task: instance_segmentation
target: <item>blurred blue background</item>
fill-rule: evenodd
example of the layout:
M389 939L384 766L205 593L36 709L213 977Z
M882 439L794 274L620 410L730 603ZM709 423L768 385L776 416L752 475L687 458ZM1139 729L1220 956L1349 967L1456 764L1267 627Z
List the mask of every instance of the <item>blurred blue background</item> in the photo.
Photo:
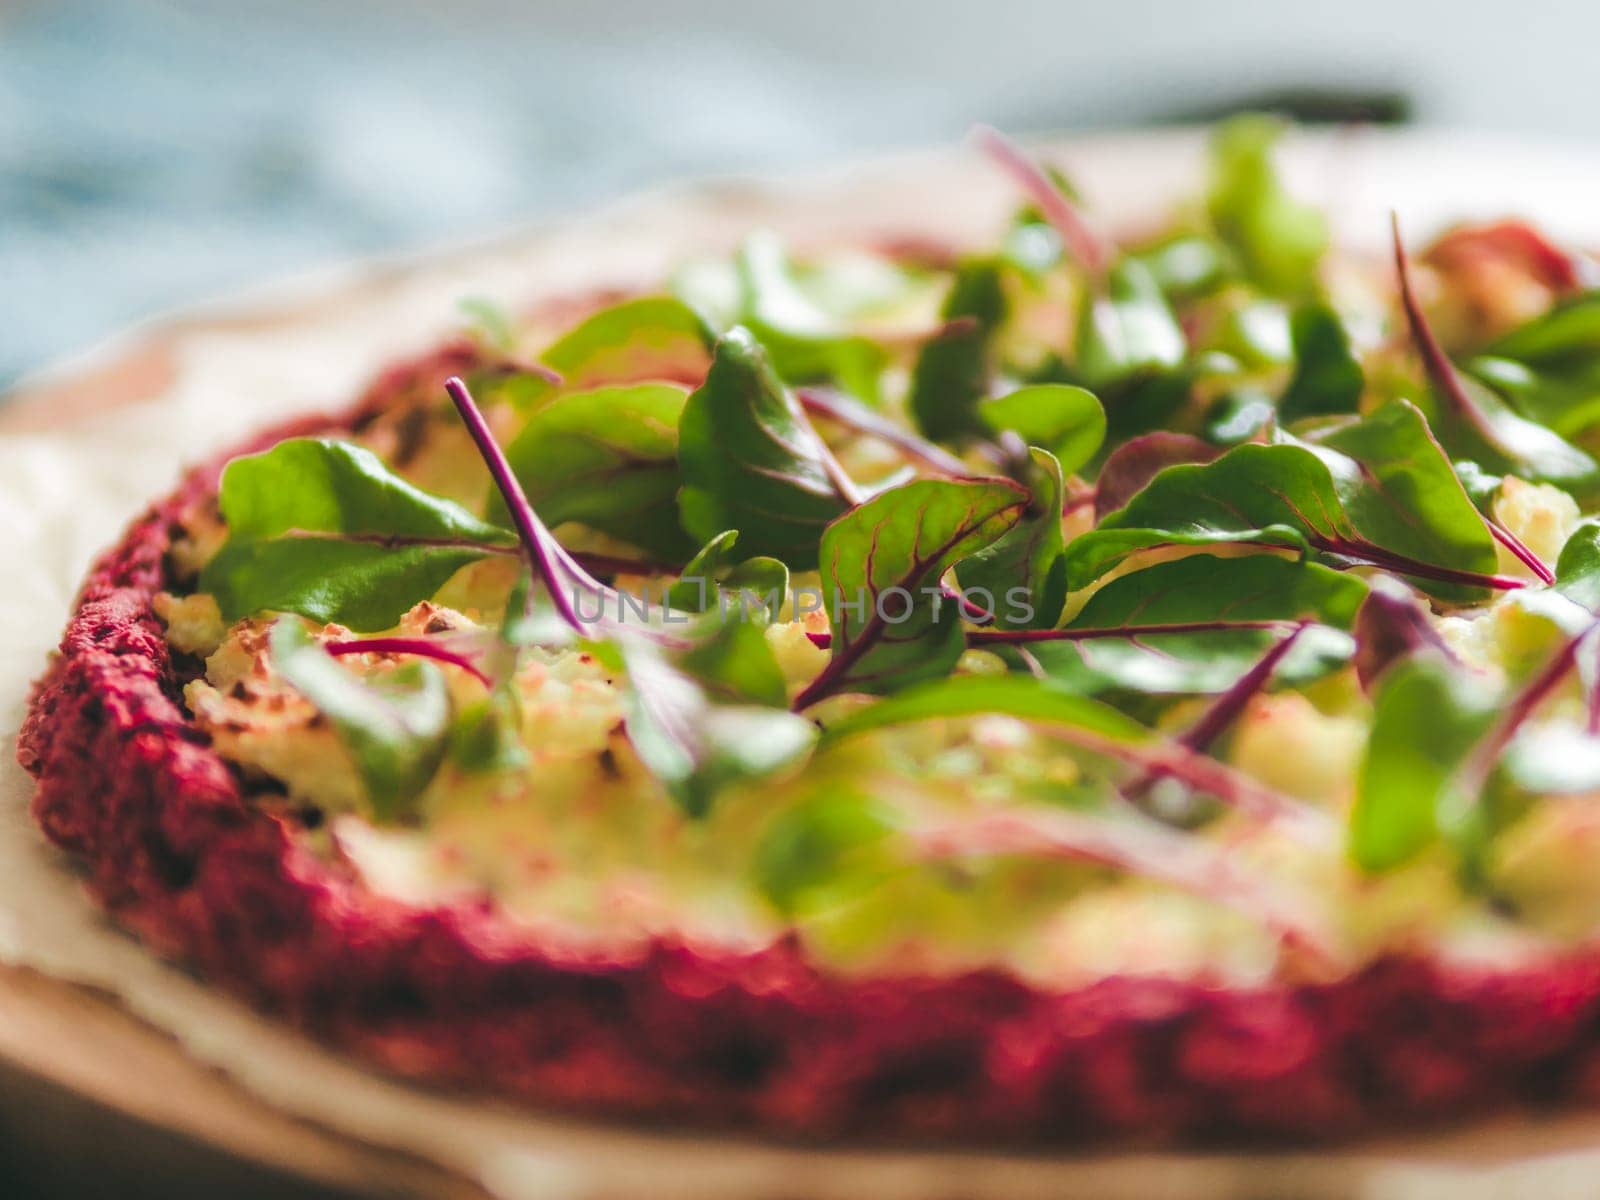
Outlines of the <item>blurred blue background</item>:
M957 139L975 118L1023 131L1131 125L1194 117L1270 99L1311 117L1372 116L1582 139L1600 132L1590 93L1599 9L1533 0L1491 20L1459 4L1395 5L1389 0L1267 7L1254 0L1083 5L1012 0L812 0L804 6L709 0L643 4L626 0L280 1L267 5L218 0L0 0L0 275L7 301L0 329L0 385L143 316L337 258L467 236L689 173L798 166L899 145Z

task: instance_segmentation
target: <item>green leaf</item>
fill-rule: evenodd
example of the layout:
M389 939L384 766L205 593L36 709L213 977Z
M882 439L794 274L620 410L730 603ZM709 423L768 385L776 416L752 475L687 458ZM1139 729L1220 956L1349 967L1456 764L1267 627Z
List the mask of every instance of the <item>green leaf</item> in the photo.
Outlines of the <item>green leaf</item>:
M687 612L703 612L714 605L721 607L726 602L718 600L719 594L733 593L739 600L742 611L746 595L761 598L772 620L776 618L789 592L789 574L787 566L777 559L759 556L740 562L733 561L738 534L736 530L727 530L710 540L693 557L667 591L666 602L672 608Z
M1349 851L1356 864L1368 872L1380 872L1405 864L1423 851L1440 833L1441 821L1474 799L1461 795L1458 779L1462 764L1498 714L1480 682L1463 676L1437 656L1426 654L1393 664L1383 675L1375 701L1373 724L1359 778L1357 799L1351 814Z
M294 612L324 622L336 621L366 632L389 627L416 603L433 595L453 573L493 548L515 547L515 536L449 501L418 489L391 471L371 452L349 443L320 439L290 439L263 453L233 460L223 472L218 503L229 530L229 540L201 573L200 588L213 594L229 621L261 611Z
M1126 257L1109 270L1105 292L1095 294L1081 309L1076 340L1076 369L1089 387L1098 390L1125 384L1138 377L1170 371L1181 365L1188 351L1184 333L1158 285L1142 262Z
M710 633L701 637L682 654L678 664L719 701L783 708L788 704L787 682L761 626L737 615L716 624Z
M780 240L771 233L756 233L746 240L738 256L742 320L767 349L777 374L790 384L831 381L865 401L876 404L879 394L879 377L887 361L887 353L874 340L853 333L846 324L816 303L799 283Z
M1303 684L1348 663L1357 646L1347 632L1368 589L1360 579L1314 564L1268 555L1223 558L1199 554L1156 564L1113 581L1095 593L1066 629L1116 632L1135 627L1217 623L1314 620L1321 623L1305 628L1276 674L1284 680ZM1234 685L1283 634L1282 628L1219 628L1186 633L1148 634L1033 644L1030 649L1047 672L1089 693L1118 688L1153 694L1216 694Z
M877 852L895 828L894 814L875 798L852 790L826 788L777 815L762 834L752 863L755 884L779 912L792 917L828 910L869 890L893 865Z
M1039 384L1020 388L1005 395L982 401L979 406L980 417L993 431L1013 431L1029 445L1045 448L1057 459L1063 474L1071 474L1079 470L1095 456L1104 440L1106 431L1106 413L1097 397L1087 390L1063 384Z
M1270 294L1292 296L1309 292L1316 287L1318 267L1329 241L1326 221L1320 212L1295 200L1281 184L1273 165L1272 152L1283 131L1283 123L1272 117L1251 114L1237 117L1221 125L1212 136L1211 184L1207 204L1213 227L1252 281Z
M1545 426L1520 415L1496 392L1470 373L1457 371L1456 378L1471 412L1464 412L1435 398L1434 424L1441 441L1456 456L1476 460L1492 470L1516 474L1528 480L1551 483L1584 498L1600 491L1600 465L1588 454Z
M1313 303L1296 309L1290 321L1296 371L1278 404L1280 418L1287 423L1301 418L1355 413L1365 386L1364 373L1350 346L1349 338L1342 321L1333 309L1325 304Z
M740 782L761 778L798 764L810 751L818 736L814 724L782 709L741 705L715 705L690 675L672 665L647 644L632 640L619 643L630 684L626 729L639 758L663 782L677 803L692 817L705 816L721 789Z
M593 314L548 347L539 360L562 376L560 385L530 376L514 396L524 407L539 402L560 391L587 391L598 387L647 380L661 380L692 384L704 375L714 334L700 315L686 303L669 295L631 299Z
M878 729L927 720L969 717L991 713L1003 713L1020 719L1074 727L1115 742L1141 746L1154 738L1151 730L1105 704L1072 691L1056 682L1018 674L987 676L960 676L930 681L862 708L829 725L823 733L823 746Z
M1593 360L1540 368L1507 358L1480 356L1466 362L1465 369L1473 377L1506 398L1522 415L1550 429L1563 438L1577 438L1591 434L1600 421L1600 354Z
M748 331L735 327L719 341L706 382L688 398L679 426L679 458L684 484L678 500L684 529L703 543L732 528L739 531L739 550L744 555L771 555L801 570L816 566L821 530L848 506L839 495L823 463L826 449L774 372L762 348Z
M830 693L844 690L883 693L951 670L965 647L957 604L939 597L940 578L953 564L994 543L1023 517L1029 497L1023 489L1007 480L919 480L875 497L830 524L822 540L821 569L823 588L834 622L831 663L796 703L802 707Z
M649 384L560 393L535 411L505 454L538 514L552 527L574 520L672 561L690 552L693 544L680 527L676 498L681 482L678 460L678 424L687 398L685 391L672 385ZM497 489L491 489L489 512L503 522L509 520Z
M391 628L417 603L436 594L458 570L485 557L483 550L437 546L408 546L313 537L286 537L259 541L230 539L203 569L197 586L215 597L225 619L231 622L261 612L295 613L322 623L337 623L366 634Z
M907 404L920 432L938 442L988 434L988 429L977 413L978 404L989 392L995 370L993 343L996 332L1006 319L1009 309L1000 262L985 257L962 262L941 311L948 326L924 345L914 367Z
M521 712L515 687L503 686L482 699L460 708L451 723L447 741L448 760L461 770L476 773L507 771L525 767L530 760L521 738Z
M1560 302L1518 328L1501 336L1485 349L1485 353L1536 365L1564 364L1574 360L1585 360L1600 355L1600 291L1588 291Z
M270 646L273 664L284 679L310 701L329 720L346 747L366 787L374 820L390 823L412 814L416 803L443 761L451 734L451 705L448 688L442 674L427 661L410 662L377 680L364 681L341 666L306 634L299 622L285 618L273 627Z
M1135 252L1130 256L1144 265L1163 292L1175 300L1193 299L1214 291L1226 280L1228 272L1227 256L1221 244L1214 238L1198 234L1180 234Z
M1065 546L1061 515L1064 489L1063 468L1048 451L1032 447L1030 454L1032 469L1028 480L1033 494L1027 515L1003 536L959 564L958 573L963 590L982 589L993 601L975 600L995 614L994 626L1001 629L1046 628L1054 626L1062 611L1067 596ZM1026 604L1012 603L1025 596Z
M1473 577L1491 574L1497 564L1493 540L1416 409L1402 401L1326 435L1320 444L1242 445L1206 465L1178 465L1163 470L1122 509L1105 516L1098 529L1078 538L1068 546L1069 586L1081 588L1139 550L1160 546L1250 542L1312 549L1412 575L1432 594L1453 598L1479 595Z
M1600 614L1600 520L1590 518L1579 525L1565 543L1556 565L1556 589L1591 613Z

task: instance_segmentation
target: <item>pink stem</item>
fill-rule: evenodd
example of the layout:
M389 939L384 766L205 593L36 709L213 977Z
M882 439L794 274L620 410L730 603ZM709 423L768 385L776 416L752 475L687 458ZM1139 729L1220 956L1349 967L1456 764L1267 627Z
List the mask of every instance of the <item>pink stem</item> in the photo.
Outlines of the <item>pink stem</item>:
M601 585L565 553L528 501L524 491L466 386L460 378L452 376L445 382L445 388L467 428L503 498L533 568L545 585L559 614L576 632L585 633L587 628L575 609L567 587L574 583L599 590Z
M1225 620L1096 628L1027 630L972 630L967 633L968 644L973 646L996 645L1011 645L1063 641L1082 641L1212 632L1243 631L1296 631L1300 627L1294 621L1264 620ZM832 634L807 632L808 639L819 648L830 648Z
M1536 676L1504 705L1500 718L1466 761L1459 777L1464 795L1471 798L1479 795L1504 750L1518 730L1576 666L1579 650L1583 642L1600 628L1599 622L1568 640Z
M834 396L815 388L798 389L796 395L805 410L859 433L870 435L889 443L907 455L940 474L962 478L972 473L964 462L937 445L913 434L873 411L842 396Z
M1218 696L1194 724L1177 737L1177 742L1191 751L1203 754L1237 720L1251 700L1266 687L1279 666L1309 624L1302 622L1291 629L1287 635L1272 645L1262 657L1229 688ZM1124 791L1129 799L1137 800L1162 776L1158 773L1148 773Z
M379 637L327 643L324 648L331 656L340 657L357 654L394 654L428 658L455 666L469 673L487 687L492 686L490 679L469 656L450 649L436 641L424 638Z
M1391 212L1394 257L1399 280L1402 302L1412 338L1432 384L1459 416L1472 425L1482 437L1492 445L1497 445L1497 433L1467 391L1458 372L1429 325L1413 290L1408 257L1401 238L1397 214ZM1545 584L1553 583L1555 578L1549 567L1521 541L1491 518L1484 515L1484 521L1491 535L1527 566Z
M1556 575L1545 562L1513 533L1491 517L1485 516L1484 520L1492 536L1517 558L1526 565L1543 584L1550 585L1556 582Z
M1102 278L1114 254L1114 247L1094 229L1037 162L1016 144L992 127L978 124L972 135L981 149L994 161L1009 173L1030 197L1061 236L1065 247L1096 280Z

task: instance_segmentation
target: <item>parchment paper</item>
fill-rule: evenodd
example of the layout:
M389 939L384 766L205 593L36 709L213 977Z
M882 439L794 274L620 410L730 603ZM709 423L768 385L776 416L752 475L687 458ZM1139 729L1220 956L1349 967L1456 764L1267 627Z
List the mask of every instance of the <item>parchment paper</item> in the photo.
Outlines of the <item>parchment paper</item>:
M709 184L662 193L568 223L406 263L347 269L128 338L91 359L53 373L53 388L159 336L171 345L176 377L152 400L92 417L45 423L23 406L28 433L0 409L0 730L0 959L110 990L137 1014L176 1035L188 1051L287 1111L375 1144L397 1146L475 1178L505 1198L622 1195L673 1197L1007 1195L1225 1195L1241 1188L1305 1195L1347 1194L1355 1161L1365 1195L1418 1196L1447 1183L1455 1195L1494 1195L1511 1186L1567 1195L1560 1182L1591 1180L1600 1154L1588 1152L1468 1169L1455 1167L1446 1142L1427 1152L1365 1154L1336 1163L1311 1155L1262 1162L1236 1156L1126 1155L1085 1159L782 1148L751 1139L709 1140L564 1119L427 1091L377 1076L220 997L109 926L85 898L67 860L46 845L25 812L32 785L10 754L28 683L42 670L87 564L151 498L171 488L184 465L294 411L344 404L382 363L425 348L456 323L456 301L470 294L514 305L603 285L656 283L689 253L729 247L753 226L772 226L801 244L880 234L919 233L972 241L994 236L1015 198L1007 183L974 154L909 155L806 180ZM1343 238L1372 248L1382 241L1388 207L1399 207L1415 239L1447 215L1533 214L1558 232L1600 245L1600 163L1585 156L1486 143L1365 136L1302 140L1291 149L1291 177L1300 190L1335 202ZM1192 132L1066 143L1060 156L1109 224L1137 228L1157 220L1173 196L1196 188L1202 143Z

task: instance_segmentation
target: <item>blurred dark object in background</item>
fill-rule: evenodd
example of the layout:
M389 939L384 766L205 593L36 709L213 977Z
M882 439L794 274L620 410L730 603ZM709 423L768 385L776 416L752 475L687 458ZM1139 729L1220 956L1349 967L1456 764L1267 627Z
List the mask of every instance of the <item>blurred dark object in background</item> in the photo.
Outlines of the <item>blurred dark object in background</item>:
M1287 88L1241 96L1220 104L1211 103L1173 113L1169 119L1177 123L1210 123L1240 112L1268 112L1278 114L1302 124L1315 125L1356 123L1382 125L1403 124L1411 119L1413 107L1410 97L1400 91L1351 91L1329 88Z
M802 6L738 0L273 0L0 0L0 275L12 300L0 332L0 384L140 317L334 259L473 235L689 173L794 168L905 145L953 143L978 119L1019 132L1131 126L1214 115L1259 103L1316 120L1401 120L1412 108L1426 121L1572 137L1597 129L1587 90L1600 11L1549 0L1527 0L1507 19L1473 21L1380 0L1266 7L1257 0L1152 0L1140 5L1068 5L1037 0L814 0Z

